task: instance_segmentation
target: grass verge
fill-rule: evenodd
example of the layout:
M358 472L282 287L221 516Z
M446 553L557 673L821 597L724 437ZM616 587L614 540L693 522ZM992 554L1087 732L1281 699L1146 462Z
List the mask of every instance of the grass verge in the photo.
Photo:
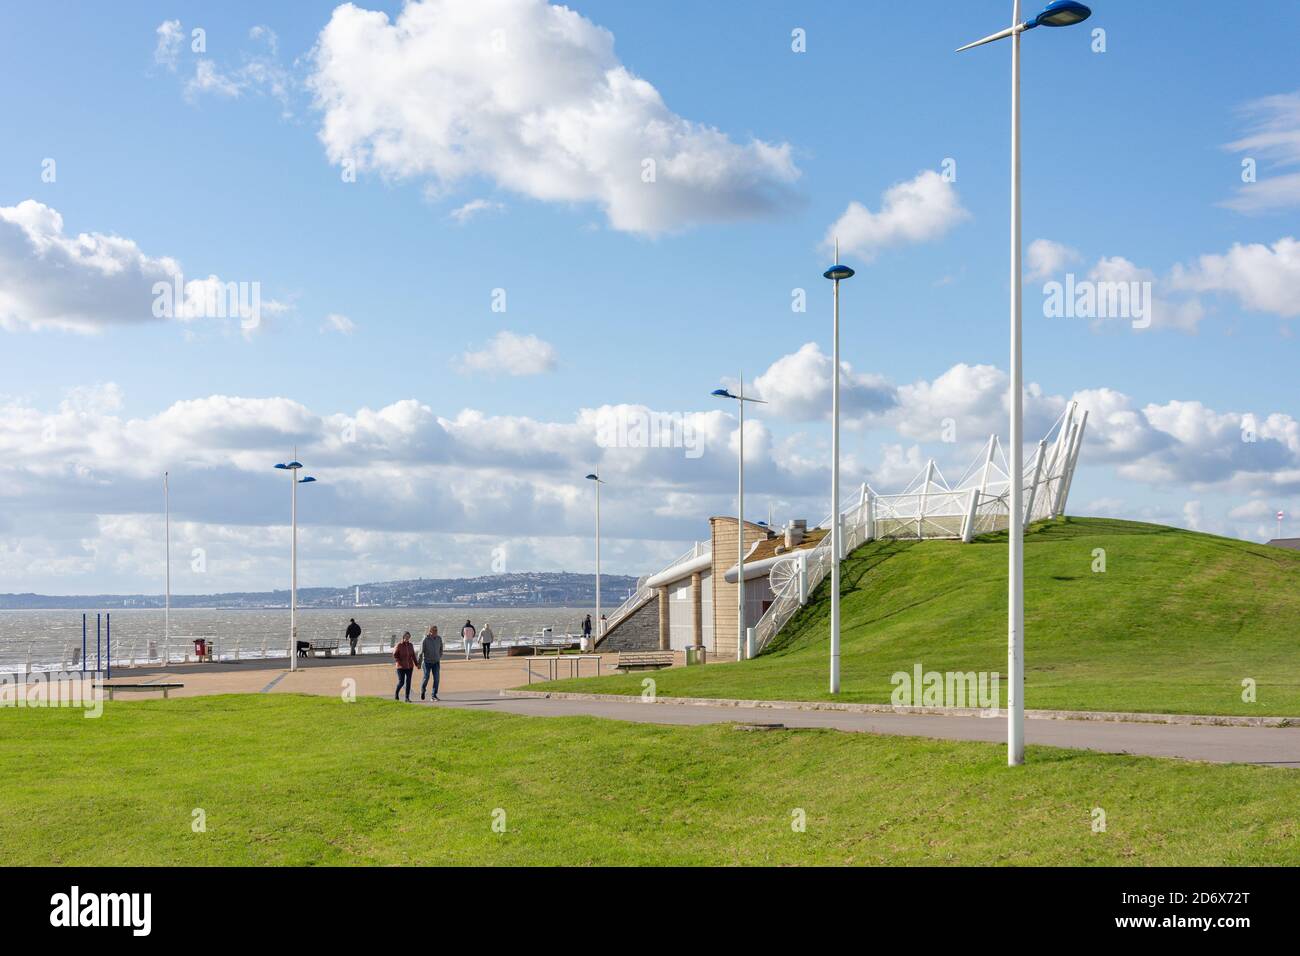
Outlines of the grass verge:
M1001 746L820 731L739 733L730 726L668 727L578 718L539 718L293 695L230 696L107 703L103 717L90 721L74 710L0 710L0 862L5 865L528 864L1088 864L1183 865L1300 864L1300 772L1270 768L1200 764L1030 747L1027 767L1008 770ZM1093 830L1094 810L1105 811L1106 831ZM202 811L207 831L194 833L195 811ZM807 819L805 833L791 827L801 810Z

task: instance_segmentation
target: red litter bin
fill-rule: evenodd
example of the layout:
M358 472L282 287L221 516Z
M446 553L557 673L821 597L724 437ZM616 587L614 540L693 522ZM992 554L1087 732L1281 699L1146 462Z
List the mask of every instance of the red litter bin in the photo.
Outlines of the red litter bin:
M207 649L206 640L203 638L198 638L193 640L196 658L202 660L206 657Z

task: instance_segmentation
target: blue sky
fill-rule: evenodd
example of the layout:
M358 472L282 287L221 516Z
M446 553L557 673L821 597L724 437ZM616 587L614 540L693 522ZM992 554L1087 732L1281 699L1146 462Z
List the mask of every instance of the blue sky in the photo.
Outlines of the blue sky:
M1006 25L1008 2L935 3L933 17L887 3L779 4L573 3L565 16L531 0L428 4L398 33L371 15L339 16L333 4L7 4L0 16L0 55L11 78L0 92L0 208L35 201L62 216L61 236L120 237L153 262L175 259L188 279L258 282L266 309L255 333L214 317L154 319L131 296L63 323L52 285L104 279L58 272L26 217L0 259L9 461L0 561L8 590L156 589L156 473L170 468L184 554L201 548L207 567L177 590L275 585L283 563L284 489L253 465L301 446L319 477L306 577L320 583L481 572L494 548L506 547L513 569L591 566L584 474L599 462L609 475L607 569L643 574L707 531L707 514L734 510L724 414L706 395L724 377L765 375L770 408L750 490L757 517L822 516L827 422L794 398L812 365L770 370L810 342L829 352L828 231L855 201L872 217L843 256L859 273L844 289L843 357L868 388L911 387L887 408L863 406L846 434L849 481L897 484L885 448L935 457L958 473L998 417L998 382L949 370L1007 366L1009 44L953 54L954 47ZM1045 240L1043 274L1025 285L1025 375L1051 400L1087 393L1096 404L1070 511L1144 517L1247 537L1267 538L1300 489L1291 325L1300 308L1300 262L1283 240L1296 235L1300 4L1273 5L1268 30L1208 0L1163 20L1147 5L1098 2L1084 25L1024 36L1024 241ZM1148 327L1043 316L1043 280L1118 271L1150 278L1181 318ZM621 404L710 418L715 441L698 461L668 449L622 457L580 439L582 411ZM617 180L651 119L681 121L695 160L722 172L713 185L685 181L667 159L649 193ZM663 112L636 93L606 118L584 108L587 55L600 71L618 66L656 90ZM339 421L408 401L386 435L336 448L320 437ZM530 87L544 106L567 105L540 145L531 139ZM497 29L510 61L503 71L468 53ZM883 194L906 182L929 183L914 206ZM962 441L936 440L946 401ZM520 337L517 351L483 354L502 331ZM1253 415L1261 441L1243 448L1241 415ZM338 155L370 156L347 183ZM467 409L452 443L427 416L454 421ZM917 179L952 160L955 181ZM1242 184L1244 157L1257 157L1257 183ZM791 311L792 289L806 289L807 312ZM397 20L402 4L361 4ZM205 30L205 50L192 52L192 29Z

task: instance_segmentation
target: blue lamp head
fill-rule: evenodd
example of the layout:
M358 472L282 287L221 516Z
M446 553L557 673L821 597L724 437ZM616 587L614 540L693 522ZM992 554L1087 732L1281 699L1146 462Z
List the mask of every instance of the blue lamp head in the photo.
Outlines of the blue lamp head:
M286 470L294 470L301 469L303 466L301 462L295 460L287 463L279 463L275 465L275 469Z
M1075 0L1056 0L1051 3L1031 21L1033 26L1063 27L1073 25L1088 19L1092 12L1089 7Z
M734 398L736 397L725 388L719 388L714 390L710 393L712 396L724 398Z
M855 274L854 270L847 266L842 264L834 264L823 274L824 278L836 281L850 278Z
M315 477L307 476L299 479L299 483L311 483L316 481Z
M598 475L594 474L589 474L585 476L587 480L600 481Z

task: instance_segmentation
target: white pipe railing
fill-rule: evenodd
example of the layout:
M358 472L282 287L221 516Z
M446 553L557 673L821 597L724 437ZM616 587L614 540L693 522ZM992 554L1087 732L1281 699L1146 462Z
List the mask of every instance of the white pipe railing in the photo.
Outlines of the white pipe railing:
M625 601L608 616L602 632L598 636L602 637L629 615L645 604L653 595L655 589L647 587L646 582L655 575L652 574L639 579L635 590ZM661 573L700 554L700 545L696 542L693 546L654 574Z

